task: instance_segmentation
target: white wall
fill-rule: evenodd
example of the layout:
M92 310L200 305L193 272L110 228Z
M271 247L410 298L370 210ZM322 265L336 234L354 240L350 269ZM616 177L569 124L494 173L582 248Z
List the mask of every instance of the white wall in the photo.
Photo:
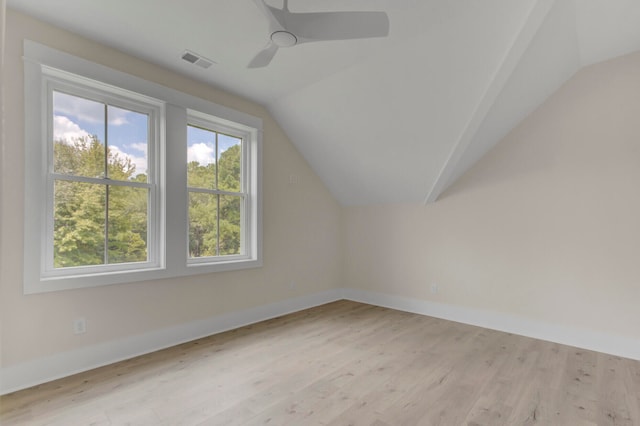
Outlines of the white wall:
M0 318L2 322L1 351L2 369L11 369L55 355L155 332L242 310L324 292L340 286L342 262L340 236L341 209L264 108L238 97L183 77L12 11L8 9L4 84L5 88L5 137L3 147L7 160L1 178L2 192L1 216L2 254ZM22 294L22 252L24 172L23 135L23 76L22 53L25 38L146 79L262 118L264 123L263 153L264 227L264 267L245 271L222 273L26 296ZM88 332L81 335L72 334L72 320L80 315L86 318ZM291 174L298 176L298 184L290 184Z
M4 168L4 103L4 68L5 46L6 0L0 0L0 177ZM3 186L0 182L0 223L1 225L3 211L2 207L3 203ZM3 344L1 339L3 326L2 318L0 316L0 367L2 364L2 348ZM0 271L3 271L3 248L0 243ZM2 241L2 226L0 226L0 241ZM0 298L0 308L2 306ZM0 282L0 291L1 289L1 280Z
M346 208L345 282L354 289L485 312L500 313L506 318L516 318L632 340L640 348L640 159L640 52L582 69L515 129L432 205L388 205ZM430 293L431 284L439 285L439 293Z

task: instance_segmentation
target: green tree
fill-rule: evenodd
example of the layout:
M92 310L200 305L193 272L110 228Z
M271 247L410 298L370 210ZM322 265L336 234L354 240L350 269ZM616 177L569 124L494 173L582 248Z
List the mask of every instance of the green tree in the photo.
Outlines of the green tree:
M232 195L224 195L189 192L189 257L197 257L239 254L241 237L240 205L241 197ZM222 153L218 160L218 164L201 165L195 161L188 163L188 180L189 186L197 188L217 189L232 192L241 192L241 147L238 143ZM217 183L216 180L216 166L217 170Z
M148 190L144 188L136 188L57 179L54 188L54 267L80 266L142 261L147 260L147 210ZM106 169L109 179L124 181L131 180L146 182L146 175L135 175L135 166L130 159L122 157L105 148L96 136L77 139L71 144L60 141L54 141L54 171L60 174L89 177L103 177ZM107 249L107 256L105 256L105 237Z

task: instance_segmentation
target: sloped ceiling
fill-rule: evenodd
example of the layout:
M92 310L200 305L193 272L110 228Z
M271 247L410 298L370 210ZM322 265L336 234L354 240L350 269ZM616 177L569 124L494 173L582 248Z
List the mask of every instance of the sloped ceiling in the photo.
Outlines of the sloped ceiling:
M268 68L248 69L246 65L268 40L267 23L252 0L121 0L99 1L73 0L7 0L7 6L157 64L256 101L266 106L335 197L344 205L431 202L493 146L502 137L581 67L640 49L640 1L629 0L290 0L289 7L294 12L352 10L382 10L389 15L391 30L388 38L311 43L280 50ZM179 59L186 48L216 62L214 66L205 71ZM280 7L282 0L266 0L271 6Z

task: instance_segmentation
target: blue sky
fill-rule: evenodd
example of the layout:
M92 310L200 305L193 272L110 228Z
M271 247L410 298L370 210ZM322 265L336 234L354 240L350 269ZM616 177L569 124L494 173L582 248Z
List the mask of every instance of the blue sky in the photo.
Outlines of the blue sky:
M79 138L97 134L98 139L104 143L105 137L105 119L104 104L55 91L54 96L54 117L53 124L54 140L63 140L70 143ZM119 155L130 159L136 166L136 174L147 172L147 146L148 132L147 115L115 107L109 106L107 111L108 123L107 128L110 148ZM191 127L189 127L187 133L188 161L197 161L202 164L207 164L215 162L215 137L213 132ZM235 138L219 133L218 142L219 153L240 142Z

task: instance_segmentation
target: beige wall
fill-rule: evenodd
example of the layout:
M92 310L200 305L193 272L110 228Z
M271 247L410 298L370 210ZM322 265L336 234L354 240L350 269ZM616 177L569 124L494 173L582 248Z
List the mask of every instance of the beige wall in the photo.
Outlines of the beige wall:
M7 18L5 97L6 107L6 136L4 148L7 161L2 172L1 236L2 254L0 318L2 322L2 367L98 343L135 335L221 314L339 287L341 275L340 231L341 209L264 108L253 103L177 75L9 10ZM264 267L246 271L222 273L26 296L22 295L23 163L23 91L22 42L26 38L146 79L262 118L264 122L263 154L264 226ZM72 334L72 320L79 315L87 318L88 333L76 336ZM299 184L289 185L290 173L299 176ZM288 288L291 281L295 282L295 289Z
M640 339L640 122L640 52L582 70L517 127L434 204L426 206L396 205L347 208L345 212L346 244L345 283L354 288L520 316L528 319ZM432 282L440 286L437 295L430 292Z

